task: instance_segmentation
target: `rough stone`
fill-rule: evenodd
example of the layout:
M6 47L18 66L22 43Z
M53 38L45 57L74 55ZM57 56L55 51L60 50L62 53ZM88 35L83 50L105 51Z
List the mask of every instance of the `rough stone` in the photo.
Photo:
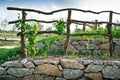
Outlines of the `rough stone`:
M85 47L81 45L74 46L78 49L76 50L80 50L78 51L83 50L85 49Z
M36 47L40 49L44 46L46 46L44 44L40 42L41 43L36 44Z
M63 69L61 65L58 65L58 69L61 71L63 71Z
M21 63L24 64L28 62L28 59L26 58L24 59L23 60L22 58Z
M46 63L45 62L45 60L34 60L33 63L38 66L38 65Z
M88 66L85 70L85 72L97 72L102 71L103 67L104 66L98 65L91 64L89 65Z
M82 60L82 62L84 65L88 65L92 63L94 61L92 60Z
M50 64L44 64L40 65L36 68L34 73L37 74L43 74L55 76L61 77L62 76L62 72L55 66Z
M65 80L67 79L57 77L55 80Z
M0 67L0 76L3 75L7 74L6 73L6 70L4 68Z
M97 65L103 65L104 63L104 61L102 60L95 60L93 63Z
M120 61L110 61L109 60L108 65L114 65L115 67L115 65L119 67L120 67Z
M84 69L85 67L85 66L77 61L70 60L66 59L61 59L60 61L63 68L65 68L70 69L68 68L75 69Z
M9 68L7 72L8 74L18 77L22 77L28 75L30 75L34 72L30 70L25 68Z
M104 79L105 78L116 79L120 79L120 69L117 69L119 68L112 66L114 67L110 66L105 66L107 67L104 67L102 71Z
M102 75L99 71L98 73L85 73L84 76L92 80L103 80Z
M32 62L28 62L24 64L23 65L27 68L35 68L35 66Z
M68 51L70 51L74 53L78 53L78 50L75 49L74 46L73 46L70 44L68 44Z
M86 77L82 77L79 79L77 80L90 80L86 78Z
M63 75L65 79L76 79L82 76L84 72L81 70L74 70L70 69L66 69L63 71Z
M108 50L109 48L109 43L105 43L105 44L100 45L101 49L103 49Z
M89 49L98 49L98 47L94 44L90 44L89 47Z
M0 76L0 80L19 80L17 78L9 75L2 75L4 76Z
M46 63L51 64L58 65L59 64L59 60L47 60Z
M119 46L115 46L115 50L114 53L119 55L120 53L120 43Z
M44 75L29 75L27 76L26 76L22 79L25 80L44 80Z
M70 43L74 46L80 45L79 44L79 43L75 41L74 41Z
M18 61L9 61L7 62L6 62L0 66L4 67L13 67L18 68L22 68L24 66Z

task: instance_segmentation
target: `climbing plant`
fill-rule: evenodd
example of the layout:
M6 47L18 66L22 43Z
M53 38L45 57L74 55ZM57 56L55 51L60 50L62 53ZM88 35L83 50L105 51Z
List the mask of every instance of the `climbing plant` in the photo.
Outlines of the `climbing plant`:
M31 25L27 23L23 24L25 25L21 24L24 22L22 20L18 20L20 21L16 24L17 29L20 30L22 26L23 25L25 29L25 35L28 41L27 47L27 51L28 55L37 55L38 54L38 50L39 49L35 48L35 44L37 40L36 40L38 28L37 22L36 24L31 24Z

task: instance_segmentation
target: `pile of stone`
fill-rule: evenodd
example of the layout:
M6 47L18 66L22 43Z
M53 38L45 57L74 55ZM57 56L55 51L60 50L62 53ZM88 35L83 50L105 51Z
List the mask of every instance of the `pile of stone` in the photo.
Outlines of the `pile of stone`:
M26 59L22 59L24 60L14 61L9 61L4 63L0 65L0 80L106 80L110 79L112 80L116 80L120 79L120 61L114 61L96 60L82 60L64 59L49 60L45 59L38 60Z

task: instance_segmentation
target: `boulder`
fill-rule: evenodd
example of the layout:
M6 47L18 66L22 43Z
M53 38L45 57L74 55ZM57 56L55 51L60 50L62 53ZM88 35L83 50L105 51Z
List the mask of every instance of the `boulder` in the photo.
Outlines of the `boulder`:
M98 73L85 73L84 76L92 80L103 80L102 75L99 71Z
M22 77L27 75L31 75L33 72L34 71L24 68L9 68L7 71L7 73L16 77Z
M43 65L39 65L35 70L34 74L43 74L55 76L61 77L62 76L62 72L54 65L48 64L41 64Z
M85 70L85 72L97 72L102 71L103 67L104 66L98 65L91 64L89 65L88 66Z
M85 66L77 61L66 59L61 59L60 62L63 68L72 69L84 69L85 67Z
M23 67L22 63L21 63L18 61L9 61L4 63L0 66L4 67L8 67L11 68L9 67L21 68Z
M117 68L119 67L113 66L105 66L102 71L104 79L105 78L116 79L120 79L120 69Z
M0 76L3 75L7 74L6 73L6 70L4 68L0 67Z
M82 76L84 72L85 71L79 70L74 70L70 69L66 69L63 71L63 75L65 79L76 79Z

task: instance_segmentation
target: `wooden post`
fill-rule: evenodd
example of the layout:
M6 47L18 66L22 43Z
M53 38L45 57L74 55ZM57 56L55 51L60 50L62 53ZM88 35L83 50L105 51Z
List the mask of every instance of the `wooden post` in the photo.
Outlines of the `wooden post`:
M83 31L87 30L86 29L85 30L86 24L85 22L83 25Z
M95 30L97 30L98 24L97 26L98 20L95 20Z
M109 50L110 55L112 58L113 50L113 43L112 30L112 16L113 12L111 11L109 15L109 22L107 28L108 26L108 30L109 40L109 47L110 45Z
M68 10L68 14L67 23L67 38L64 45L64 54L67 55L67 50L69 42L70 32L71 19L71 10Z
M24 25L25 23L26 15L27 15L25 11L22 11L22 19L23 21L21 27L21 34L22 32L21 37L21 44L22 48L21 52L23 56L23 57L27 57L27 53L26 44L25 31Z

